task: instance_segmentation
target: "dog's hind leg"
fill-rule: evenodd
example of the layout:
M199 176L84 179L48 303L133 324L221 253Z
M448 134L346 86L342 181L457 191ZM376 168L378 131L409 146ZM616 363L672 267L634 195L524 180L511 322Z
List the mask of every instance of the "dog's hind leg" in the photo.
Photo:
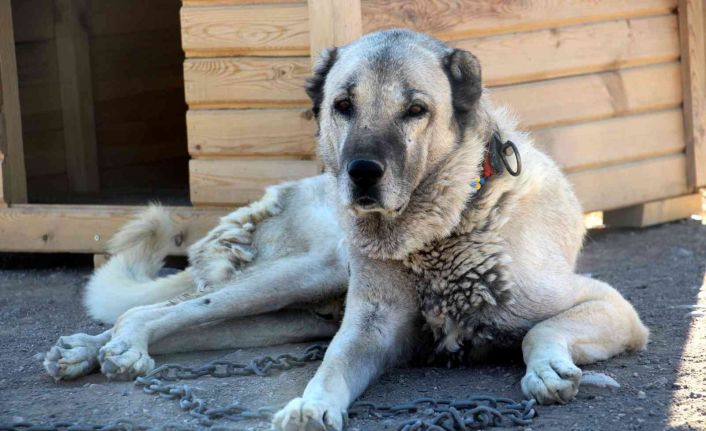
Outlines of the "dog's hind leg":
M111 341L100 350L101 371L110 378L127 379L146 373L154 367L154 361L148 356L148 347L150 343L181 330L194 326L221 320L246 317L276 311L295 304L310 304L338 297L345 292L347 281L346 267L339 261L335 250L328 253L311 253L283 258L250 267L236 280L217 291L178 303L168 302L156 305L131 309L119 318L114 328Z
M575 274L571 279L571 288L580 293L581 299L571 308L534 326L525 336L522 345L524 359L527 366L527 371L521 382L523 393L543 404L564 403L572 399L577 393L582 372L576 365L586 364L606 359L627 350L638 350L645 347L648 336L648 330L642 323L633 307L615 290L605 283Z

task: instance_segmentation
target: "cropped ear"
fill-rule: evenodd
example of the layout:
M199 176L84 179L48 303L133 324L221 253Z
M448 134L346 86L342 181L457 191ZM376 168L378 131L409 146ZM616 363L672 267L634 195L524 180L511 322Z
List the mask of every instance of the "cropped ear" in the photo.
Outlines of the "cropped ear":
M458 49L455 49L443 59L443 64L451 85L452 99L453 107L456 115L461 117L470 112L474 109L482 93L481 68L479 60L470 52Z
M312 111L315 117L318 118L319 113L322 101L323 101L323 94L326 77L336 60L337 56L337 47L324 49L321 53L314 67L314 72L313 76L307 79L305 89L307 94L313 102Z

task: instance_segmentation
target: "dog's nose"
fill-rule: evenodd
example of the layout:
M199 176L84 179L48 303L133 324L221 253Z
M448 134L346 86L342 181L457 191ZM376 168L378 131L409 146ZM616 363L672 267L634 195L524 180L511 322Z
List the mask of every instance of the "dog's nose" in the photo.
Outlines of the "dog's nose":
M382 177L385 169L382 163L372 160L357 159L348 163L347 168L349 176L355 185L362 188L372 187L378 183Z

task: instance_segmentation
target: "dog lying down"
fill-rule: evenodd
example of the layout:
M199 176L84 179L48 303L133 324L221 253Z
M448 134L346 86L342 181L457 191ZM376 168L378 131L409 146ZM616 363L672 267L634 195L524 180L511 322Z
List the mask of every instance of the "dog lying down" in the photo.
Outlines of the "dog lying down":
M323 362L301 397L293 400L273 418L276 430L341 429L347 407L388 367L408 361L416 355L443 355L467 362L483 358L496 349L521 348L527 370L521 382L522 393L542 403L564 403L576 396L582 373L578 366L606 359L622 352L644 348L649 334L633 308L612 286L574 273L584 234L581 208L568 181L548 157L535 148L530 137L519 131L504 110L495 108L481 82L481 65L471 53L452 48L426 35L399 29L369 34L344 47L325 50L307 87L318 123L318 146L325 174L268 188L262 199L232 213L189 250L190 267L176 275L156 278L176 229L166 212L154 206L121 230L110 243L111 260L94 274L86 290L85 304L92 317L115 325L103 334L63 336L46 357L45 367L56 380L76 378L98 369L111 379L133 379L156 366L149 353L260 346L333 337Z

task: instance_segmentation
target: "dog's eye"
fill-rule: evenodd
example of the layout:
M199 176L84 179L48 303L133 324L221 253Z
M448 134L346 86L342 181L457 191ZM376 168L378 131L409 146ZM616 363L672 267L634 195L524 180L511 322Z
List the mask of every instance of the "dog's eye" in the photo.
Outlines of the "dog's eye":
M339 100L334 103L334 109L338 112L344 115L350 115L352 108L352 104L350 100L348 99L341 99L343 100Z
M407 116L410 117L414 118L423 116L427 111L425 107L421 105L417 104L414 104L409 107L406 113Z

